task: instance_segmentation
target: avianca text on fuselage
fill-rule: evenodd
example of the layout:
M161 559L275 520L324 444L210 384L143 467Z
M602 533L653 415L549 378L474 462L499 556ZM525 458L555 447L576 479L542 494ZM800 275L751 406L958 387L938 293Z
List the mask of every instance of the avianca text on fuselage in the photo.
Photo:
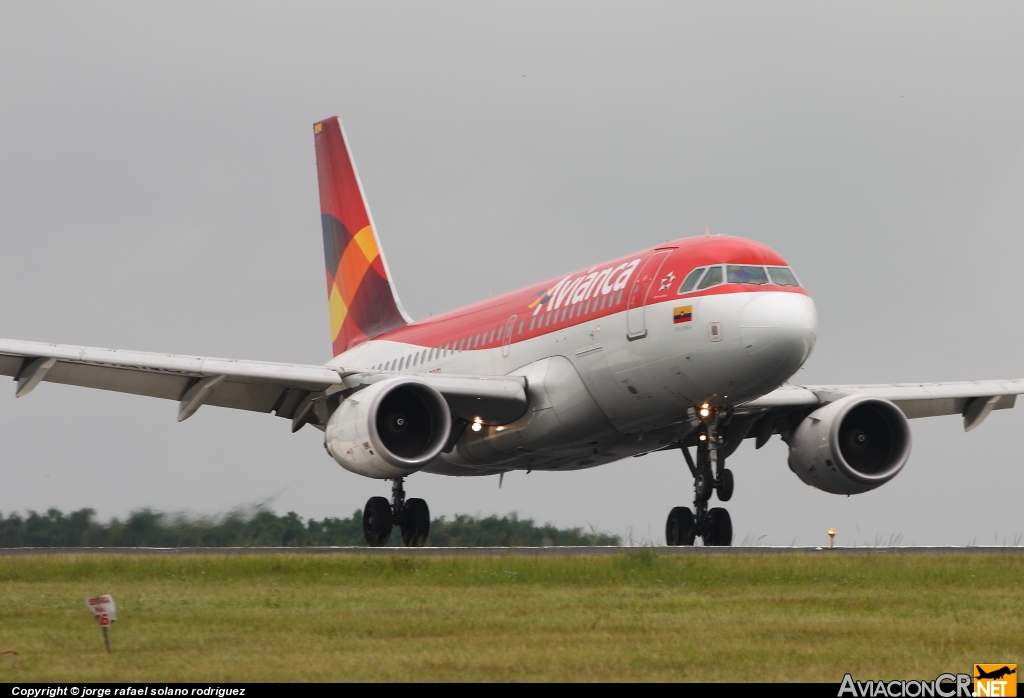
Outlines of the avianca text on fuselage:
M552 311L559 309L564 301L567 305L579 303L589 299L605 296L626 288L633 273L641 261L639 258L615 267L608 267L599 272L592 269L586 274L575 278L571 275L564 277L553 287L543 292L541 297L529 305L534 308L534 316L543 310Z

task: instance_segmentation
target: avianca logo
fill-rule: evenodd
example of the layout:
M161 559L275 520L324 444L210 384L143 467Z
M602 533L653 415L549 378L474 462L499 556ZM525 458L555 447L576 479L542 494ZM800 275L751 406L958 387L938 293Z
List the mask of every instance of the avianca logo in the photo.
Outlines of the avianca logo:
M563 305L570 305L582 302L588 299L610 294L625 288L641 260L636 260L599 271L592 270L579 277L568 276L559 281L554 287L537 293L535 299L527 306L534 309L534 316L544 309L550 311L556 310Z

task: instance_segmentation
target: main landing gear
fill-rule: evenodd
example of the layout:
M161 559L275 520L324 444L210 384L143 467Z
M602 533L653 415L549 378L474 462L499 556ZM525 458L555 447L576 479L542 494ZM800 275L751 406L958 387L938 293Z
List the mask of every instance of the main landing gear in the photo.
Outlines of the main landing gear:
M365 539L370 546L379 547L386 545L390 537L394 523L399 526L404 544L408 547L423 547L429 533L430 519L429 510L425 500L418 498L405 499L403 484L403 478L395 478L393 482L391 503L384 497L372 497L367 501L363 514L363 528Z
M696 537L702 537L705 546L730 546L732 542L732 529L731 518L727 510L719 507L708 509L707 505L713 492L717 492L719 500L725 502L732 498L734 486L733 473L725 467L724 459L719 460L718 451L721 445L721 437L716 433L714 421L709 421L697 448L697 459L695 464L687 447L681 448L694 480L694 511L687 507L674 507L670 513L666 525L666 541L669 546L694 545Z

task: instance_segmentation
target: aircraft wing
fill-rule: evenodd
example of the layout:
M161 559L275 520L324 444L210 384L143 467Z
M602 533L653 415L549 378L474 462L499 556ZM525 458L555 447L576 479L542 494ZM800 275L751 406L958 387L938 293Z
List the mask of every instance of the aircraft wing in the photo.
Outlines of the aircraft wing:
M354 390L366 384L399 375L394 373L360 370L351 371L340 367L239 360L119 350L0 339L0 375L12 376L17 382L16 397L25 396L43 382L60 383L179 401L178 421L185 420L203 404L268 413L291 419L293 431L319 416L322 427L327 416L315 414L314 403L331 392ZM470 420L480 415L486 423L504 424L525 413L527 402L525 378L519 377L459 376L428 374L411 376L430 384L446 398L454 417Z
M978 426L993 409L1008 409L1014 406L1017 395L1024 394L1024 379L966 382L856 385L825 385L807 386L785 385L762 397L738 407L739 412L753 413L823 405L846 395L863 395L890 400L899 407L908 418L915 418L957 414L964 415L964 428L968 431Z
M16 396L21 397L33 390L41 381L66 384L180 401L179 421L188 417L204 404L276 414L289 418L306 396L342 383L342 377L336 370L323 366L261 362L119 350L0 339L0 375L13 376L17 382Z

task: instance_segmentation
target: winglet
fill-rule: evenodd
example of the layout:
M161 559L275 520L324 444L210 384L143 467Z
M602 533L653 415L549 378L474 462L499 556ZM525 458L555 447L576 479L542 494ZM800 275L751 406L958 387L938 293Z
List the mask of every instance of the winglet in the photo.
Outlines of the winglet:
M337 117L331 117L314 124L314 132L333 349L335 356L360 343L412 322L401 306L388 269L342 127Z

